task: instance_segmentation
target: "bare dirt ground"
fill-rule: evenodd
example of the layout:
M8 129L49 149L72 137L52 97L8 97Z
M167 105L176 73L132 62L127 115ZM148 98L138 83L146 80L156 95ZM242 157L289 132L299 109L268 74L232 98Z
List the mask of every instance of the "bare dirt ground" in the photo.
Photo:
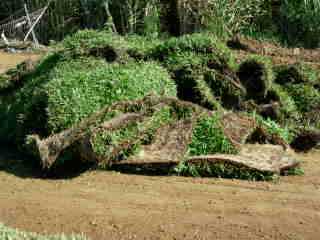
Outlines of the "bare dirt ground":
M10 68L14 67L18 64L28 59L35 60L39 58L39 54L25 53L16 53L14 54L5 52L0 50L0 74L3 73Z
M272 59L273 64L277 65L288 64L292 64L303 61L305 63L317 69L320 69L320 49L314 49L292 48L286 48L281 46L274 43L263 42L256 40L243 38L241 41L245 46L247 46L251 49L247 51L241 50L237 50L233 52L236 54L237 61L240 62L249 54L255 54L262 55L268 57Z
M165 176L146 176L130 175L105 171L89 171L69 179L51 180L38 178L35 171L19 163L20 158L2 147L0 151L0 221L9 226L29 231L44 233L84 233L93 239L244 239L286 239L290 240L307 239L319 240L320 232L320 151L298 156L302 159L305 176L282 177L278 182L252 182L233 180L211 179L201 179Z

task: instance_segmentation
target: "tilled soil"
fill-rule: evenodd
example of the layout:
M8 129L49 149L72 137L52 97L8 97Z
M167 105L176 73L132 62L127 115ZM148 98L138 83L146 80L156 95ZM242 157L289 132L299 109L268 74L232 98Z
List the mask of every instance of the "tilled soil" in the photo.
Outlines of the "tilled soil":
M93 239L241 239L245 240L252 239L319 239L320 233L320 151L298 156L303 160L304 176L282 177L278 182L252 182L233 180L189 178L166 176L156 176L128 175L115 172L101 171L88 171L73 178L56 180L41 179L36 178L37 174L30 168L18 163L20 158L10 151L3 148L0 151L0 221L9 226L29 231L44 233L84 233Z

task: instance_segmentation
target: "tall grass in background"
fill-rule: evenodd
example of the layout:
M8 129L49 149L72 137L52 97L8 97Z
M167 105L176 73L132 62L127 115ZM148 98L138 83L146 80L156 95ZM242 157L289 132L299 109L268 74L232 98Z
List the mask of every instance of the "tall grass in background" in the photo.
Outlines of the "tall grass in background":
M216 35L224 38L233 36L241 33L253 25L256 21L267 13L265 7L265 0L237 0L233 1L227 0L209 0L206 8L202 9L203 21L204 28L215 33Z
M41 24L36 29L42 43L48 43L50 39L60 40L71 33L84 28L105 28L107 20L111 18L119 34L131 34L135 33L152 36L157 36L165 31L172 33L170 29L176 31L173 35L204 31L210 31L219 37L226 38L239 34L248 34L253 37L279 39L283 44L308 47L318 47L320 35L320 0L285 0L281 1L269 0L203 0L199 1L187 0L53 0L51 5ZM24 0L1 0L0 5L0 20L23 8ZM31 10L37 9L46 5L49 0L25 0Z
M36 28L39 37L42 43L48 43L50 39L57 40L62 40L65 36L78 30L86 27L93 28L102 27L105 22L105 10L103 6L103 0L56 0L52 1L48 10L40 23ZM0 20L10 16L23 8L23 4L26 3L31 12L45 6L49 0L2 0L0 3Z
M282 39L290 45L301 46L311 48L319 47L320 31L320 0L284 0L281 6L280 13L280 17L279 28Z

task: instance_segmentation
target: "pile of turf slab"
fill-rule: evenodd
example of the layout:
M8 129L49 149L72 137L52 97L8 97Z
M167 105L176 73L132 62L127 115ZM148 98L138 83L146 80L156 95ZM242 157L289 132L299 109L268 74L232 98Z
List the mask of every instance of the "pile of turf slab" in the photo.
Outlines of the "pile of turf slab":
M289 131L271 120L267 120L253 113L233 113L226 110L237 112L248 108L252 101L252 111L278 101L284 110L284 102L291 102L300 112L300 107L290 89L279 84L274 88L272 66L268 60L255 56L250 57L237 67L232 54L225 44L209 34L196 34L160 41L153 41L140 37L123 37L104 32L85 30L67 38L39 62L34 64L29 68L18 67L6 80L0 92L0 140L14 143L23 151L31 154L39 159L43 168L49 169L66 160L66 156L76 156L79 160L92 162L104 167L142 165L147 167L154 166L171 168L192 157L223 154L233 159L242 152L247 143L271 144L282 145L274 151L279 155L278 159L281 163L291 140ZM227 166L232 166L241 172L243 165L262 174L279 174L282 170L274 167L272 171L251 166L260 166L246 163L241 157L236 161L227 161ZM297 167L297 161L291 157L289 167ZM13 84L16 75L18 84Z
M152 58L161 62L172 74L177 86L178 94L179 98L187 101L191 101L210 109L219 109L221 105L226 108L231 109L238 108L245 91L240 82L235 72L236 66L234 58L231 52L224 43L209 34L194 34L192 35L186 35L179 38L172 38L161 43L152 50L150 54Z

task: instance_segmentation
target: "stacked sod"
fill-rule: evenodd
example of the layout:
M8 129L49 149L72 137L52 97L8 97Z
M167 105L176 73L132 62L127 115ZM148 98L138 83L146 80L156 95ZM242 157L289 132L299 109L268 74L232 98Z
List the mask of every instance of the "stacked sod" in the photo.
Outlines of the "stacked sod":
M312 127L319 128L319 111L317 111L320 106L320 91L318 87L319 83L319 73L314 69L310 66L303 63L297 63L292 65L282 66L275 67L276 77L275 81L278 83L278 93L282 95L287 94L291 98L293 103L294 103L297 114L296 119L305 127ZM293 110L292 104L289 104L288 107Z
M51 168L57 163L61 163L66 152L76 154L81 160L92 161L101 166L108 167L122 163L129 164L136 161L141 156L160 165L168 160L175 164L194 155L205 154L227 154L232 159L249 137L249 133L254 130L256 124L245 124L254 122L254 118L227 117L224 109L241 110L244 101L253 100L257 105L268 103L272 86L272 74L269 63L256 57L246 61L238 68L231 53L224 44L209 34L195 34L167 40L163 42L150 42L140 37L132 36L127 38L105 32L85 30L67 38L29 71L23 74L12 74L19 77L19 84L9 87L3 87L0 97L0 122L1 126L0 138L14 143L40 158L43 168ZM260 88L255 92L253 80L258 81ZM250 72L255 71L257 79L252 79ZM224 119L232 120L227 128ZM270 143L267 136L265 143Z
M154 62L138 62L127 54L127 43L124 38L103 32L87 31L82 31L68 38L56 47L57 49L45 57L36 65L34 69L26 74L20 74L19 67L15 70L16 74L6 73L3 77L19 76L19 84L13 85L13 81L4 79L0 97L0 119L1 127L0 136L1 140L15 143L20 147L25 146L26 136L36 134L43 138L72 127L84 119L105 106L110 105L118 101L128 101L144 97L149 94L160 96L176 96L176 87L165 68ZM110 113L99 120L104 121L118 113Z
M104 60L91 58L82 58L70 61L58 61L53 68L47 69L48 62L56 61L57 55L50 55L38 67L39 71L30 76L30 80L25 83L24 86L16 91L13 96L3 97L3 101L1 105L2 110L2 126L7 126L7 128L2 128L3 133L2 138L7 136L12 137L20 141L27 135L35 132L41 136L47 136L70 127L84 118L103 107L116 101L129 100L142 97L151 92L171 96L175 96L176 92L174 83L170 79L166 70L154 63L131 63L126 65L112 64L107 64Z
M191 35L186 35L179 38L172 38L160 44L151 51L150 56L159 61L171 72L178 88L178 97L181 99L194 102L210 109L219 109L221 105L227 108L237 108L244 91L234 71L236 65L232 54L223 43L210 34L195 34Z

